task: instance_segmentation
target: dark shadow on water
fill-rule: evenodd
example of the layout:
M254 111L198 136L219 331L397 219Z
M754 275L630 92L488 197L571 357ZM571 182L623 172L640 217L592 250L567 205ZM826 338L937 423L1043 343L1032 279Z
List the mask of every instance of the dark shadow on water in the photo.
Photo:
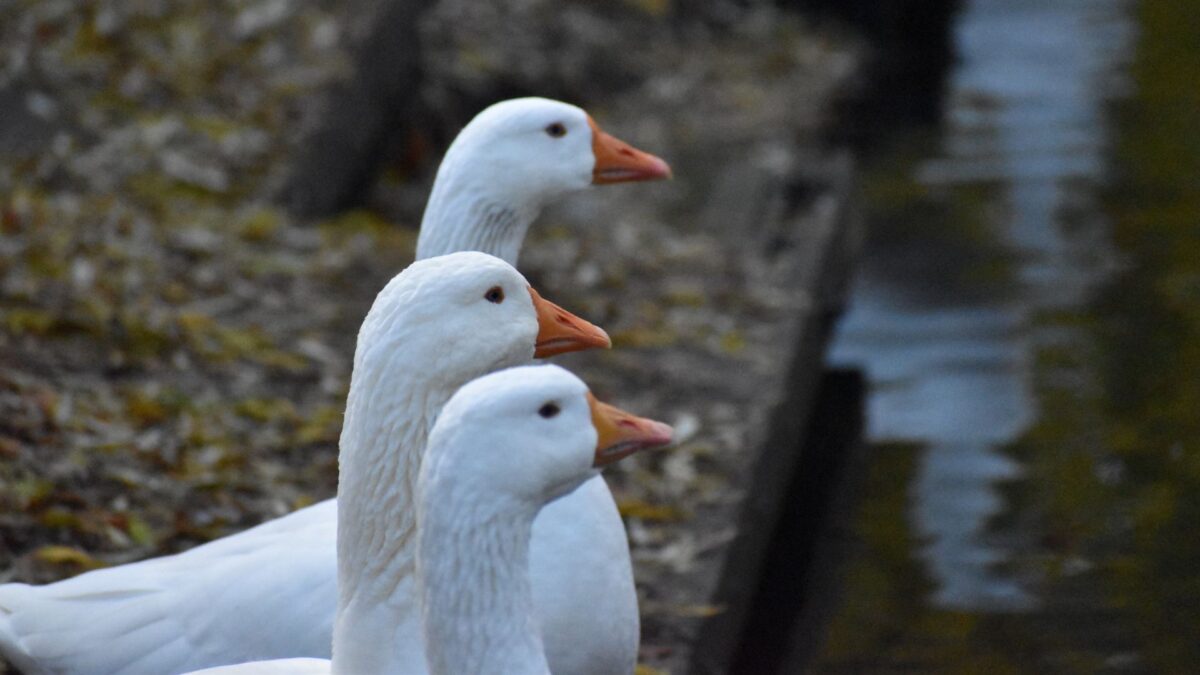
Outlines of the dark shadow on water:
M834 138L840 142L849 142L862 154L871 154L899 129L934 128L940 122L947 69L954 59L950 26L962 3L958 0L918 0L883 2L868 0L793 0L782 4L798 7L821 19L845 25L866 38L870 46L861 91L843 101L838 112Z

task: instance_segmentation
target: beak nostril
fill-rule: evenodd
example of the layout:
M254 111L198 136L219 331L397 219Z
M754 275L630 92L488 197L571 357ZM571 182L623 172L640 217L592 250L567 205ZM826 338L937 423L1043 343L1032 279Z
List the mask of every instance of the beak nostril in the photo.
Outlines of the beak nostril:
M635 429L638 425L634 422L630 420L622 419L617 422L618 426L623 427L629 429Z
M628 157L634 157L634 154L631 149L626 147L619 150L619 154Z

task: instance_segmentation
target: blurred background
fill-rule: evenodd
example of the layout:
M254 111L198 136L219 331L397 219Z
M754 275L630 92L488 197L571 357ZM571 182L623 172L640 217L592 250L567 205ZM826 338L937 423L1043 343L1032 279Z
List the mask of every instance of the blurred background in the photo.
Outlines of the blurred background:
M534 225L520 267L545 296L609 329L615 350L563 359L609 401L674 423L681 445L609 473L632 539L643 612L642 667L652 672L1188 673L1200 660L1200 27L1179 0L890 0L886 2L677 0L467 2L463 0L0 0L0 581L48 582L98 567L186 549L334 494L337 440L356 329L379 288L410 261L424 201L444 147L477 110L500 98L536 94L579 103L608 131L672 163L674 181L600 188L564 200Z

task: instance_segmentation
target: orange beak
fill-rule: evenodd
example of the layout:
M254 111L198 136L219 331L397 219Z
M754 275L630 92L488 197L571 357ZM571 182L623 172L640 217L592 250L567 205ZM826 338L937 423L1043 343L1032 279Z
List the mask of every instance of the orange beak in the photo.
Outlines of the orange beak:
M595 158L593 174L593 184L600 184L661 179L671 177L671 169L665 161L655 156L637 149L603 131L589 115L588 120L593 136L593 151Z
M592 421L598 435L597 447L593 466L598 467L610 464L639 451L667 445L672 441L673 430L670 426L663 423L633 415L608 404L600 402L589 392L587 396L592 416Z
M604 330L544 299L533 288L529 287L539 326L535 349L535 357L542 358L570 352L594 348L611 348L611 340Z

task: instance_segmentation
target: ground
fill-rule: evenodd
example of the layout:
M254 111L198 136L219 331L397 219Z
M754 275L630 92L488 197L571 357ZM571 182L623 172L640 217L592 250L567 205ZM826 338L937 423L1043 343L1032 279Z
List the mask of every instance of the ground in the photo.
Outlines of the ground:
M321 114L321 93L352 70L351 45L369 26L364 4L174 0L70 2L24 0L0 7L0 108L0 402L0 579L43 583L94 568L186 549L332 495L336 487L336 449L355 333L376 292L411 260L415 231L444 130L430 130L427 154L393 159L361 207L318 221L295 218L276 204L292 165ZM788 347L779 343L806 296L787 284L792 272L772 265L772 250L789 243L770 230L767 186L800 165L820 167L818 139L833 93L854 68L853 50L772 9L740 10L707 25L681 20L667 2L629 1L612 5L531 1L500 11L449 1L437 4L423 25L430 79L422 99L435 102L497 78L534 94L546 90L584 104L609 131L670 160L677 176L669 183L605 188L566 202L537 223L520 265L545 296L608 329L614 350L564 358L605 400L676 425L680 446L609 471L632 537L644 616L643 662L676 672L699 620L716 611L699 589L711 586L745 475L785 367Z

